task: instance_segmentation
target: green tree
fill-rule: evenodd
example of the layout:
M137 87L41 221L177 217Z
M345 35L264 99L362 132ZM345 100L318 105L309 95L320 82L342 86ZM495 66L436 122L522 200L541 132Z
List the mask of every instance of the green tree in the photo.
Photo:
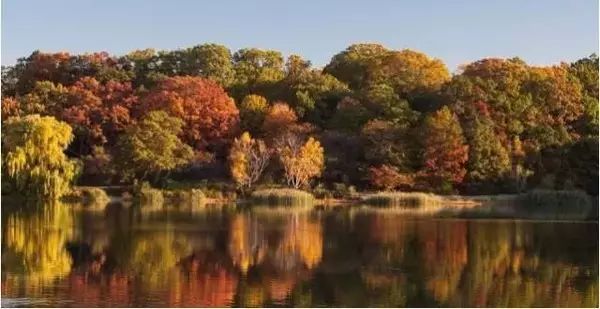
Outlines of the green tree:
M263 50L255 48L247 48L237 51L233 56L233 63L235 74L235 81L230 90L236 100L240 100L245 96L251 93L259 94L270 98L269 94L273 92L273 87L285 77L283 56L280 52L271 50Z
M577 126L577 130L581 135L598 136L599 114L599 103L598 99L599 95L598 89L599 79L598 70L599 72L599 62L597 54L593 54L588 57L578 60L570 65L569 72L577 78L582 86L582 93L584 109L584 113Z
M286 90L288 93L285 97L301 119L307 120L322 127L333 117L338 103L342 98L350 94L348 87L331 75L323 73L317 70L308 70L303 72L294 79L289 79L284 81Z
M324 69L324 72L332 75L341 81L349 85L353 89L357 90L363 88L369 74L370 68L380 62L382 58L388 54L389 50L379 44L353 44L343 51L335 55Z
M360 101L357 100L350 97L344 97L337 105L336 112L328 125L333 128L339 130L351 132L358 132L366 122L371 118L371 114Z
M470 139L469 144L468 179L475 182L492 182L500 180L507 174L510 169L510 158L506 148L504 148L494 131L492 122L486 117L481 119L477 119L474 126L473 135Z
M414 170L419 164L416 162L418 158L416 142L412 137L414 136L413 131L389 121L375 119L370 121L362 128L361 135L364 141L365 157L369 165L374 166L385 164L398 168L402 172L409 172Z
M71 184L77 173L78 167L74 161L68 159L64 152L73 137L71 128L68 124L58 121L52 117L41 117L37 115L27 115L29 116L9 118L4 124L3 141L3 164L9 178L19 193L42 200L56 200L69 191Z
M409 102L398 95L390 85L384 84L375 84L369 86L362 91L363 100L367 102L367 106L377 118L384 120L390 121L402 127L408 127L415 123L419 115L419 113L411 109Z
M235 77L235 73L233 67L231 51L223 45L215 44L203 44L201 45L195 46L186 50L186 54L187 66L182 74L201 76L215 81L225 88L230 86L233 82Z
M120 157L118 161L122 166L122 170L125 178L141 175L141 179L145 179L150 174L154 176L155 181L159 180L163 172L168 172L172 170L183 166L189 163L193 155L193 151L191 147L182 142L178 137L182 132L183 121L178 118L170 117L165 111L151 111L141 121L127 129L119 142L118 148Z

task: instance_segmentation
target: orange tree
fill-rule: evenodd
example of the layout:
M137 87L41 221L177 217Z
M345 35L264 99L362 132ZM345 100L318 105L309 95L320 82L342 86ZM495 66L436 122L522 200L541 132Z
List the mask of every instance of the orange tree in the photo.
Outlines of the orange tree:
M141 100L139 113L151 110L164 110L174 117L182 119L184 123L182 135L183 140L197 150L220 151L223 145L231 139L237 131L239 123L239 112L232 98L230 98L222 87L213 81L198 77L178 76L163 79L145 96Z

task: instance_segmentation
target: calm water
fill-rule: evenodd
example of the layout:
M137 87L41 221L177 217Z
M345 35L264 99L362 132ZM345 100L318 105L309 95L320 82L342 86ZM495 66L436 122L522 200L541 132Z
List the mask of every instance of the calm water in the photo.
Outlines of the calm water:
M347 210L274 211L262 208L242 209L224 208L196 211L142 212L113 206L105 212L75 211L60 205L51 210L31 212L2 210L2 306L68 306L83 307L106 306L179 306L184 307L227 306L489 306L534 306L563 307L598 306L598 223L487 220L438 219L430 217L412 217L388 211Z

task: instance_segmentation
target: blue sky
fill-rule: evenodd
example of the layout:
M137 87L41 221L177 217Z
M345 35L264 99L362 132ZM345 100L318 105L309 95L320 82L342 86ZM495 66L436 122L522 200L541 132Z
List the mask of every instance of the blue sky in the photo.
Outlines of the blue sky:
M491 56L508 57L519 56L532 64L550 64L577 59L598 51L598 0L512 0L492 1L476 0L464 1L400 0L382 1L329 0L264 1L118 0L61 0L43 1L21 0L2 0L2 64L14 64L17 58L29 55L33 50L81 52L106 51L120 56L132 50L145 48L174 49L210 42L225 44L233 51L245 47L272 48L287 54L296 53L310 60L317 66L325 65L334 54L355 42L377 42L394 49L412 48L442 59L452 71L460 64Z

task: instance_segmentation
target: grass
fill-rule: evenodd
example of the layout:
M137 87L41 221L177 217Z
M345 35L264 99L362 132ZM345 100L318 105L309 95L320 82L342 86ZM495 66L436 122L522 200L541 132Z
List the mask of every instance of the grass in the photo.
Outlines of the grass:
M314 196L310 193L304 191L293 189L264 189L255 191L251 194L251 198L254 203L258 204L274 206L309 206L314 204Z
M519 200L519 207L531 213L537 217L541 217L549 219L585 219L595 215L598 206L589 195L582 191L574 190L548 190L538 189L520 195Z
M171 204L180 205L184 204L185 205L194 206L203 205L206 201L206 197L202 190L198 189L182 189L180 190L164 190L163 193L164 198L167 202Z
M164 189L173 191L180 190L189 190L194 189L201 190L205 198L213 199L218 200L225 200L234 201L237 197L235 190L235 187L228 183L222 182L208 182L207 180L197 181L176 181L169 179L165 185Z
M415 192L380 192L373 194L369 194L362 197L362 201L366 204L374 206L385 207L423 208L437 207L442 204L442 198L434 194Z

